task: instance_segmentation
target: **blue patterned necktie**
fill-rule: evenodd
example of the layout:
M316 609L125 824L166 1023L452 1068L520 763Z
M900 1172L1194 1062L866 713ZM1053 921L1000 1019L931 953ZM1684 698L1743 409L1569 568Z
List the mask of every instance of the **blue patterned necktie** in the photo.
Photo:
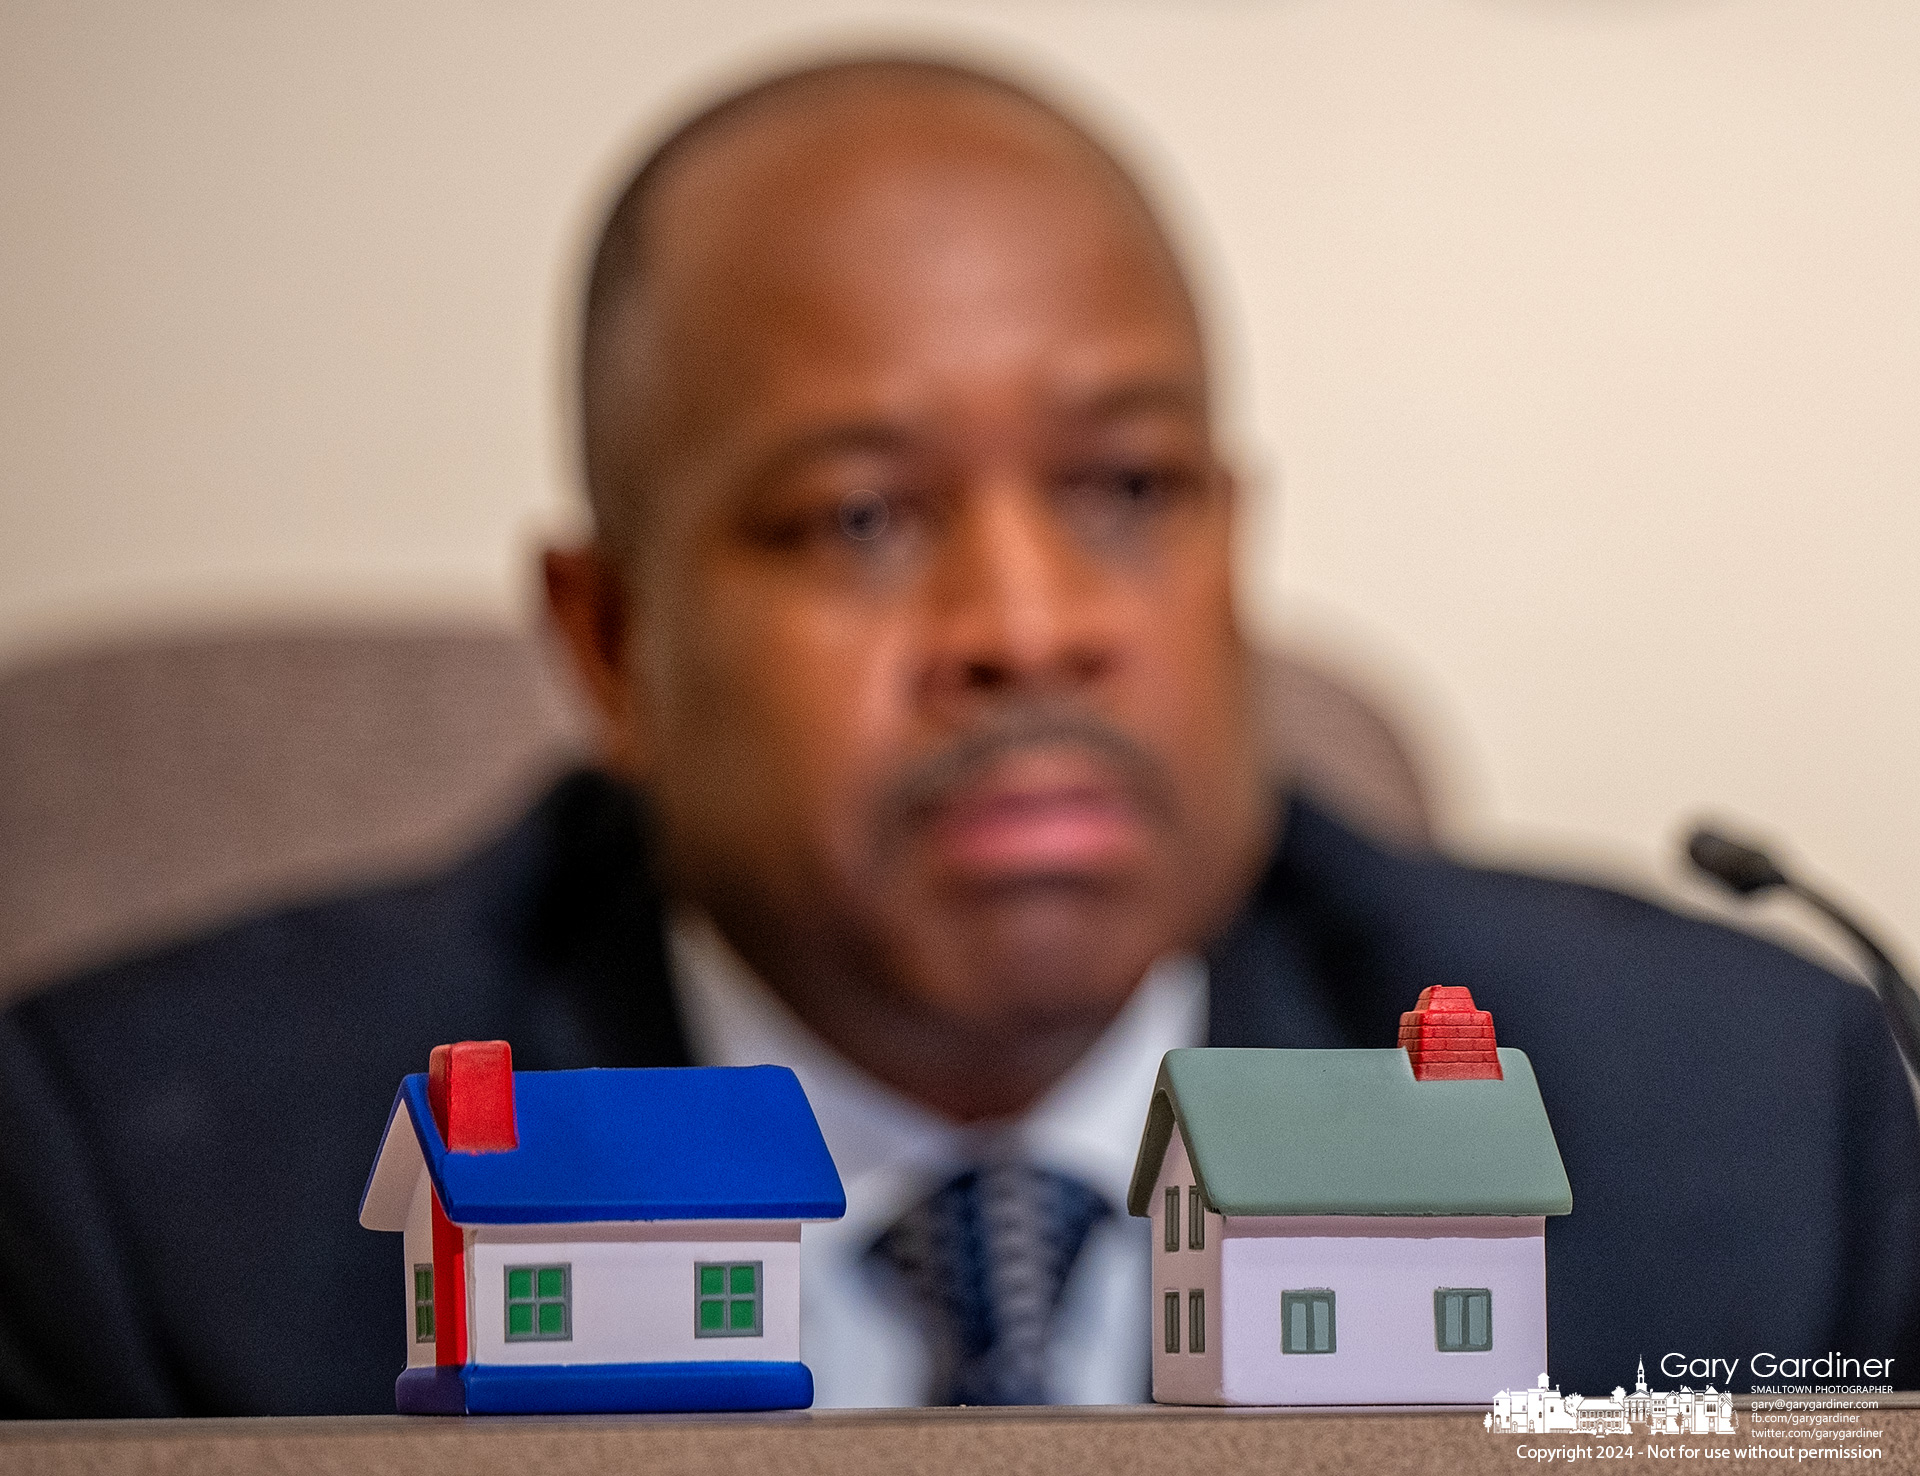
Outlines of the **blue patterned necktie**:
M1073 1178L1010 1159L988 1163L962 1173L908 1211L874 1243L869 1253L898 1271L920 1306L930 1331L934 1373L930 1404L1006 1405L1046 1403L1047 1342L1065 1281L1094 1224L1112 1212L1101 1197Z

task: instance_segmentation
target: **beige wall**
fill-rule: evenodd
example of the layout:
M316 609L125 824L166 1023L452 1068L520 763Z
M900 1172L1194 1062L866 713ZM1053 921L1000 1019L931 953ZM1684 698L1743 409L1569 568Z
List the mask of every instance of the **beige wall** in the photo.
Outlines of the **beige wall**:
M1920 875L1908 852L1919 801L1915 464L1920 464L1920 9L1907 0L1018 0L968 6L493 0L25 4L0 7L0 663L98 634L245 614L524 608L529 541L570 515L560 327L585 218L624 141L716 72L830 27L952 38L1009 52L1084 93L1143 148L1196 219L1239 361L1240 439L1265 491L1248 530L1250 618L1347 652L1393 691L1443 755L1455 833L1505 853L1590 860L1657 877L1677 821L1704 804L1773 825L1920 941Z

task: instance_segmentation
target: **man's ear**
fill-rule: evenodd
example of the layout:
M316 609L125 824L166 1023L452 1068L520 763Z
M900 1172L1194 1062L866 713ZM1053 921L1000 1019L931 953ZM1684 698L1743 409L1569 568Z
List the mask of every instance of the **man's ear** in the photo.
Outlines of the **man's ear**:
M567 649L577 677L601 720L601 761L611 770L637 782L644 772L650 748L642 694L636 690L636 675L630 663L637 608L620 567L594 542L575 548L547 548L542 559L548 612Z

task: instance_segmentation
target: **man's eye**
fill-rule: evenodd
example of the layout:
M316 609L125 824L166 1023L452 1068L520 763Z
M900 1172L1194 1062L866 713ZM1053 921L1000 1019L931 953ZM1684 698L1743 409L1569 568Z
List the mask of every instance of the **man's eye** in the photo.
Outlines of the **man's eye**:
M898 490L866 485L842 494L826 492L811 495L755 525L754 538L768 547L793 552L852 554L864 558L898 545L919 523L919 500Z
M861 489L846 495L838 509L838 526L846 537L860 543L870 543L886 532L891 520L891 511L886 497L872 489Z
M1198 485L1198 477L1185 467L1136 464L1120 464L1079 468L1066 479L1066 499L1070 510L1093 524L1095 532L1118 533L1163 510L1187 495Z
M921 547L939 520L938 503L925 492L909 484L859 488L844 495L830 510L823 530L841 550L867 563L896 561Z

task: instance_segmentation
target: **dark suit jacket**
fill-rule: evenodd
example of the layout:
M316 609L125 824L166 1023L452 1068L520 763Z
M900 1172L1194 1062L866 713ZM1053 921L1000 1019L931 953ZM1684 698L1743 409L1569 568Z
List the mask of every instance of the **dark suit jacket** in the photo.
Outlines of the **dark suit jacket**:
M398 1246L356 1224L356 1206L398 1081L444 1040L508 1038L522 1069L687 1062L667 976L661 916L632 799L605 780L583 773L565 780L499 842L443 876L272 915L35 997L0 1019L0 1411L39 1416L389 1412L403 1355ZM1535 1066L1574 1190L1575 1210L1547 1233L1551 1364L1563 1387L1599 1393L1628 1378L1638 1356L1895 1355L1894 1383L1920 1381L1920 1135L1908 1089L1870 995L1776 948L1605 890L1384 851L1297 802L1269 871L1210 955L1213 1043L1272 1046L1386 1046L1423 985L1463 983Z

